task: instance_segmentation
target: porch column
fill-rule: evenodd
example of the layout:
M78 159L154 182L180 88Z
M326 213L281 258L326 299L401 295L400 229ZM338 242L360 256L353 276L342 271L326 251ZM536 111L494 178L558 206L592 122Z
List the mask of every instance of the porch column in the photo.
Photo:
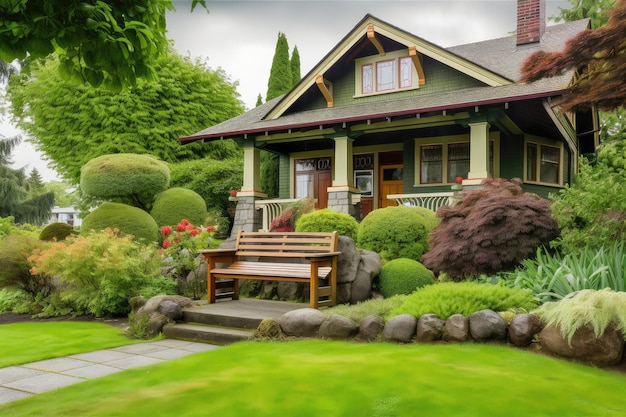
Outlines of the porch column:
M470 123L470 167L468 175L468 179L463 181L463 185L480 185L483 180L490 177L489 166L489 132L490 124L487 122L480 122L476 123Z
M356 217L360 213L356 213L357 208L356 204L360 202L360 191L354 187L353 170L353 156L352 147L353 139L346 137L339 137L334 139L335 143L335 150L333 168L333 177L332 186L327 189L328 193L328 207L339 212L350 214Z
M267 198L267 194L261 191L260 182L260 150L254 146L254 139L245 142L242 147L244 152L243 182L242 187L237 193L237 204L233 226L231 234L231 238L236 237L238 230L251 231L257 231L261 226L261 213L256 211L255 202L258 199Z

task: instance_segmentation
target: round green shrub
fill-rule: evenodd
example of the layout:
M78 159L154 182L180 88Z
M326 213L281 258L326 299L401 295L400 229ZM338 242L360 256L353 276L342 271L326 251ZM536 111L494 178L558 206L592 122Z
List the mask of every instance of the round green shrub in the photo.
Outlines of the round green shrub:
M105 202L99 207L84 218L81 228L81 235L88 235L92 230L99 231L109 228L114 229L118 229L122 232L133 236L137 239L142 239L148 242L154 242L158 241L159 235L159 228L155 220L146 212L138 208L119 203Z
M413 293L416 289L421 288L427 285L434 284L435 280L434 273L415 260L406 258L398 258L389 262L382 266L379 276L379 288L383 296L387 298L397 295L407 295Z
M358 228L358 222L351 215L334 211L327 208L304 214L297 220L295 230L298 232L330 232L337 231L342 236L346 236L356 240Z
M401 206L394 206L371 211L359 224L357 246L364 249L376 252L380 255L381 259L389 261L398 258L407 258L419 261L421 257L428 249L427 241L430 232L438 222L435 212L426 208Z
M86 163L81 169L80 188L86 195L105 199L120 198L135 196L142 202L149 202L158 193L168 188L170 181L170 171L167 164L148 154L119 153L104 155L95 158Z
M66 223L60 222L54 222L44 227L39 236L39 239L45 241L61 241L73 234L74 230L73 226Z
M158 226L173 226L178 224L182 219L186 219L191 223L195 225L202 225L206 222L208 215L206 204L203 198L196 192L188 189L177 187L173 187L156 195L150 214L155 220Z

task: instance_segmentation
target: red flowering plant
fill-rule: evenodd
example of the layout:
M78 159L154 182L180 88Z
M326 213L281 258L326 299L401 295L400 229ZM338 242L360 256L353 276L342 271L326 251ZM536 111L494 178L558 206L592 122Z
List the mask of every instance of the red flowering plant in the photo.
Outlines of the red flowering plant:
M159 230L162 237L161 247L159 251L163 257L163 272L177 281L179 294L199 299L206 291L206 283L203 274L197 273L202 260L196 251L200 249L213 247L213 235L215 230L214 226L201 227L192 224L186 219L182 219L175 227L169 226L164 226Z

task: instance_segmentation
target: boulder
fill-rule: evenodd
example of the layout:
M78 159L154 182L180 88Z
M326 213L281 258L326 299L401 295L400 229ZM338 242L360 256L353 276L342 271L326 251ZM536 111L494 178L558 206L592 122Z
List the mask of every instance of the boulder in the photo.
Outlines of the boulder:
M161 295L153 297L148 300L142 299L135 300L134 307L133 322L129 325L139 327L145 324L147 328L146 337L155 337L161 332L165 324L172 323L176 320L182 318L182 309L197 305L197 303L186 297L175 295Z
M375 278L380 274L381 262L379 255L375 252L366 250L360 250L360 260L355 278L351 285L350 296L349 303L354 304L370 299L372 294L372 285Z
M369 315L364 318L361 322L359 326L359 339L365 341L373 341L378 340L382 332L385 325L385 322L383 318L377 315Z
M505 340L507 336L507 324L505 319L500 315L494 311L489 309L485 309L474 313L469 316L469 324L470 334L473 339L479 342L493 340Z
M540 333L540 342L542 349L549 353L571 359L592 364L598 366L608 366L615 365L621 362L624 352L624 338L621 333L612 326L608 327L603 334L597 337L596 336L592 327L587 325L583 326L576 330L570 344L567 340L561 333L560 329L554 325L548 325Z
M402 314L391 318L387 321L384 327L383 334L385 340L388 341L403 343L407 343L411 342L416 333L417 319L415 316L408 314Z
M520 314L513 317L509 325L508 336L509 341L514 345L520 347L528 346L533 340L536 334L540 332L542 328L542 325L540 317L534 314Z
M361 257L353 239L346 236L339 236L338 247L338 251L342 253L338 258L337 281L339 283L347 283L355 280Z
M351 319L341 316L333 314L320 325L319 332L319 337L326 339L333 339L340 340L351 339L355 337L359 330L359 326Z
M278 321L282 331L286 336L303 337L317 337L319 329L322 324L327 318L327 316L318 310L310 308L301 308L285 313Z
M296 300L301 299L303 290L303 285L295 282L289 282L281 281L277 283L277 295L280 300Z
M455 342L463 342L468 340L469 336L469 318L464 316L461 314L454 314L446 320L444 325L442 338L444 341Z
M417 326L416 340L419 342L430 342L438 340L442 338L445 321L441 319L435 314L425 314L418 319Z

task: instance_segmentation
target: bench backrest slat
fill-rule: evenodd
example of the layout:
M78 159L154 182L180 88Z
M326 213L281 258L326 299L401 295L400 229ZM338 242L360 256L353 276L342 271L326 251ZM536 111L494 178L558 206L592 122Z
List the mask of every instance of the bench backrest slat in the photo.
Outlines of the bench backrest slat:
M338 232L324 233L272 232L249 232L239 231L236 243L237 256L262 256L266 255L292 257L300 257L306 254L329 253L337 251L338 241Z

